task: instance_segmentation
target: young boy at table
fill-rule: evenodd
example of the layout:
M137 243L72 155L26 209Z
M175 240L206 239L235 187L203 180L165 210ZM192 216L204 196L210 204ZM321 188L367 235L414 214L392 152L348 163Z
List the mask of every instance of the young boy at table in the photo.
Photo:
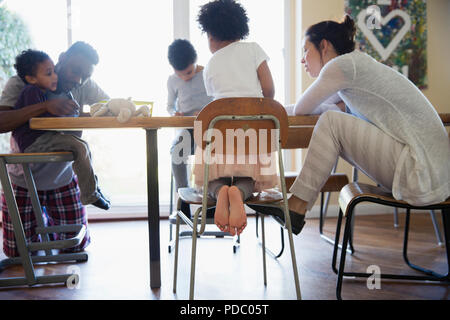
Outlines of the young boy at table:
M168 60L174 70L174 74L169 77L167 82L168 92L168 97L167 110L170 115L175 116L196 116L202 108L212 101L212 98L207 95L203 79L203 66L197 64L197 52L188 40L181 39L177 39L168 47ZM177 131L170 150L172 162L172 171L175 181L176 190L188 186L187 160L189 155L194 154L194 142L192 129L183 129ZM181 209L185 214L190 215L190 209L188 204L182 202Z
M110 207L110 202L102 194L97 185L97 179L94 173L91 162L91 155L88 144L85 141L69 132L59 132L36 130L30 129L28 122L13 130L12 135L19 148L20 152L31 153L40 152L63 151L71 151L74 155L74 160L72 167L78 178L82 205L91 204L107 211ZM55 72L53 62L47 54L41 51L29 49L23 52L16 57L16 62L15 66L18 75L26 84L22 91L14 108L19 109L31 105L46 101L48 93L57 89L58 76ZM42 117L53 117L49 112L39 115ZM77 111L74 110L73 116L77 116Z

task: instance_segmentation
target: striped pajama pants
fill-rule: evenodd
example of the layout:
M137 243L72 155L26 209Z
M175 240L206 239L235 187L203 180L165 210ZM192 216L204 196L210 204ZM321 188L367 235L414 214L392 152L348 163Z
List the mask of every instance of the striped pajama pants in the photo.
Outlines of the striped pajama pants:
M405 145L397 141L369 122L346 113L335 111L327 111L321 115L315 127L301 172L290 189L295 196L307 202L307 211L312 208L323 186L329 178L333 167L340 156L386 189L391 190L397 161Z
M79 187L75 175L70 184L54 190L42 191L38 191L38 195L42 206L46 208L46 214L43 221L49 226L57 225L82 224L87 227L87 217L85 207L81 204ZM30 197L27 189L12 184L13 190L15 195L27 243L40 241L40 236L34 232L37 224ZM4 254L9 257L14 257L19 256L14 235L14 229L11 221L3 192L2 193L1 209L2 211L3 247ZM79 246L69 249L67 249L63 252L75 252L82 251L90 242L89 230L86 234ZM74 235L67 233L53 234L53 240L63 240L69 238Z

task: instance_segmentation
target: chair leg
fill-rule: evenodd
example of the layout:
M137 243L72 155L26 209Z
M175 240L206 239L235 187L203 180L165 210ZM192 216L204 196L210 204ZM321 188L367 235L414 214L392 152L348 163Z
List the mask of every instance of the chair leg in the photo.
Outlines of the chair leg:
M419 266L415 265L410 262L407 254L408 246L408 240L410 221L410 209L406 209L405 226L404 240L403 251L403 257L406 264L410 267L415 270L426 274L429 276L439 279L446 280L450 280L449 273L442 275L435 272L431 270L423 268ZM447 242L448 232L450 227L448 217L443 213L442 215L445 220L445 226L444 231L446 234L446 240ZM447 256L447 260L448 266L450 266L448 241L446 246Z
M343 214L342 210L340 208L337 223L337 224L335 236L334 247L332 261L332 269L336 275L338 272L338 271L336 267L337 255L338 250L339 246L340 235L342 222Z
M437 240L439 246L442 246L444 244L441 233L439 227L438 222L437 224L436 216L434 210L430 210L430 213L432 221L436 236Z
M21 220L20 215L10 180L7 172L5 160L1 158L0 169L0 175L7 205L11 220L14 229L14 233L16 241L16 245L20 255L23 267L25 272L26 284L31 285L36 284L37 280L34 271L34 269L30 255L27 248L26 238Z
M295 252L293 239L292 230L290 226L288 229L288 233L290 248L292 264L294 274L294 278L296 290L297 299L300 300L302 299L299 281L298 269L297 265Z
M176 226L175 243L175 249L174 266L174 270L173 289L173 293L176 293L177 279L178 256L179 248L179 240L180 236L179 232L181 219L177 214L176 222Z
M34 179L33 179L31 170L28 164L23 164L22 167L23 167L24 175L26 183L32 204L33 210L35 217L37 226L41 228L45 228L45 224L43 218L43 213L42 209L38 195ZM47 242L50 241L48 234L44 234L40 236L43 242ZM52 250L45 250L46 255L52 255Z
M347 214L345 226L344 231L342 246L340 262L339 266L337 283L336 290L336 295L338 300L342 300L341 293L342 289L342 285L344 272L346 255L347 251L347 246L351 232L352 224L353 207L351 207L351 208L347 210Z
M444 238L446 251L447 259L447 279L449 279L450 275L450 209L443 209L442 212L442 217L444 229Z
M325 202L324 201L324 194L322 191L320 200L319 231L320 235L322 239L331 244L333 245L336 243L332 239L323 234L323 227L328 207L328 204L331 193L329 192L328 191L327 196ZM349 239L349 246L348 253L353 254L355 251L353 245L353 239L352 234ZM341 248L340 244L338 248Z
M173 175L171 171L170 184L170 190L169 209L169 217L172 213L173 209ZM172 228L173 228L171 223L169 223L169 239L168 252L171 253L172 243L173 236L173 232Z
M281 243L280 246L281 246L280 250L278 254L276 254L271 250L265 246L264 246L267 253L268 253L276 259L280 257L283 254L285 246L284 236L284 232L283 227L280 227L280 234L281 232L280 239ZM259 217L259 213L255 211L256 217L256 237L260 245L261 244L262 246L262 241L260 240L259 233L259 227L258 229L259 223L258 224ZM261 215L261 221L265 218L263 217L265 216Z
M284 251L285 246L284 239L284 231L282 227L280 227L281 234L280 238L281 236L281 248L279 254L274 258L279 258L282 254Z
M285 197L284 206L284 210L286 225L288 232L289 245L290 249L292 264L294 276L294 280L295 284L297 299L300 300L302 299L301 294L297 264L296 259L295 250L292 231L292 227L288 208L287 200Z
M257 240L259 237L258 231L258 227L259 223L258 224L259 218L259 213L255 211L255 221L256 229L255 227L256 235Z
M192 237L192 246L191 263L190 282L190 286L189 299L193 301L194 295L195 273L196 254L197 240L197 232L198 220L199 212L202 210L200 206L200 208L198 208L194 216L193 226Z
M324 216L324 192L321 192L320 200L320 204L319 221L319 232L321 236L323 233L323 228L324 220L323 222Z
M394 207L394 227L397 228L398 228L399 224L398 212L398 208Z
M238 237L233 237L233 253L236 253L238 248L240 247L240 235L236 236Z
M355 250L353 246L353 233L351 230L349 240L349 245L347 249L346 249L349 254L354 254ZM331 244L334 246L336 245L336 241L322 234L320 235L322 239ZM341 249L342 249L342 245L341 245L337 243L338 248ZM353 225L352 228L353 230Z
M349 243L350 252L352 255L355 251L353 244L353 238L354 230L355 218L352 218L352 224L350 229L349 240L348 239Z
M266 263L266 257L265 238L265 230L264 221L264 217L262 214L261 219L261 225L262 243L262 249L263 267L263 274L264 286L267 286L267 282Z
M326 197L324 202L324 198L325 194L324 192L321 192L321 197L320 216L320 221L319 228L320 234L323 234L323 227L327 213L330 199L331 197L331 192L326 192Z

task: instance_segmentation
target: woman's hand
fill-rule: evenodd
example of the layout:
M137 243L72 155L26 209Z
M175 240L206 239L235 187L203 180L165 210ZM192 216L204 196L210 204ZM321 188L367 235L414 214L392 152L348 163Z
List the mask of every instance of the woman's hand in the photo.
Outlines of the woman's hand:
M335 104L341 109L341 111L345 112L346 108L346 106L344 102L342 101L339 102Z

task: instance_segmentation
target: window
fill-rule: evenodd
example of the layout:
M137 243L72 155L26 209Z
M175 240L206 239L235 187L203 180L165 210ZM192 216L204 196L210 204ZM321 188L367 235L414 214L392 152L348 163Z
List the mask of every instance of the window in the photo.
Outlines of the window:
M167 48L172 40L172 1L153 1L129 0L125 2L104 0L87 1L81 0L72 0L72 33L73 41L82 40L92 44L100 56L100 61L92 77L111 97L130 98L137 100L154 101L153 115L166 116L167 80L172 71L167 60ZM141 129L131 129L129 130L85 130L83 136L90 144L93 157L94 167L99 178L99 184L115 205L147 205L147 196L145 131ZM160 187L161 203L168 202L170 189L169 180L170 171L169 148L165 147L171 143L172 129L164 129L158 131Z
M250 32L248 38L243 41L256 42L259 44L269 57L268 63L270 68L275 85L275 99L283 104L285 100L284 81L284 1L241 0L240 2L247 12L249 19L249 26ZM208 0L191 0L190 11L190 28L191 32L190 39L197 51L199 64L206 64L211 55L208 46L206 34L203 34L199 27L197 20L198 13L202 5L209 2Z
M21 16L28 25L35 48L46 51L56 63L60 53L67 49L69 35L73 42L80 40L90 43L98 52L100 61L93 74L93 79L112 97L132 98L136 100L149 100L154 102L153 115L166 116L167 86L167 77L174 72L167 61L167 49L173 38L174 30L185 31L198 53L198 62L204 66L211 55L208 47L206 35L202 34L196 21L199 7L208 1L202 0L155 0L149 1L135 0L121 1L99 0L69 0L65 1L45 0L34 1L24 0L3 0L4 4ZM131 130L85 130L82 137L88 141L92 152L95 170L99 178L99 184L103 192L110 197L115 207L122 205L146 205L147 199L145 131L140 129ZM262 6L260 0L241 0L250 18L250 35L247 41L257 41L270 57L269 65L274 79L276 91L275 99L284 103L284 35L284 1L265 1ZM163 206L169 202L170 182L170 157L169 150L175 130L169 128L158 130L158 159L160 204ZM68 22L68 7L71 13L71 26ZM174 16L183 18L174 20Z
M66 1L42 0L37 1L21 0L4 0L2 4L20 16L27 25L35 48L45 51L56 63L59 54L67 49L67 20Z
M173 37L172 1L161 0L153 1L129 0L125 2L102 0L89 1L79 0L64 1L44 0L37 1L21 0L6 0L5 5L24 19L31 33L34 47L47 52L56 63L60 53L67 49L68 39L67 11L70 5L72 16L72 42L80 40L90 43L98 52L100 61L93 74L93 79L112 97L120 97L154 101L153 115L166 115L167 78L172 71L167 60L167 48ZM133 130L85 130L82 137L88 141L91 148L95 170L99 178L99 183L104 193L110 197L114 205L146 205L147 197L145 131L141 129ZM170 171L169 148L163 148L170 144L173 130L166 129L158 131L160 186L161 203L168 202L170 189L169 180Z

